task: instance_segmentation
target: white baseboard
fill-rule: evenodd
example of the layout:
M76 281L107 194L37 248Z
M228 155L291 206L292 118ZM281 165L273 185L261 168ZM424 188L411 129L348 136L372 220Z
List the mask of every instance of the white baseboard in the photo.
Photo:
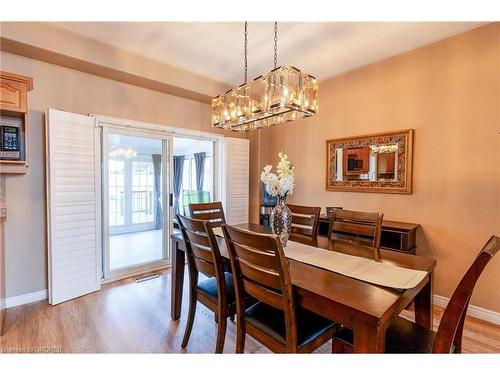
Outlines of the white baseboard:
M6 298L6 308L9 308L26 304L39 301L44 300L48 298L48 291L46 290L42 290L34 292L16 296Z
M472 305L469 305L468 312L467 310L467 315L489 322L500 326L500 312L497 312ZM450 298L449 298L434 294L434 301L433 299L435 305L445 308L449 302Z

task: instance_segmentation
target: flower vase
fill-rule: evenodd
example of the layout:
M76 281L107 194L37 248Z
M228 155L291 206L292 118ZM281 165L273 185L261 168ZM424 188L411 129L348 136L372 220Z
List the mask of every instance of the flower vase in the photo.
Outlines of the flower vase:
M273 233L279 236L283 247L285 247L289 238L291 230L292 218L292 214L289 208L285 205L286 198L279 197L276 206L272 210L270 217L270 223Z

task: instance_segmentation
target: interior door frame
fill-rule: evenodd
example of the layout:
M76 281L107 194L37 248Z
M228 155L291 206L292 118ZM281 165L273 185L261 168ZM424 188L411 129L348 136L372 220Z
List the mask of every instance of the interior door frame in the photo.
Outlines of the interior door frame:
M148 131L121 126L110 126L102 125L101 161L102 199L102 248L103 280L107 282L124 278L152 270L166 267L170 265L170 250L169 241L172 228L171 223L171 211L169 205L169 196L171 188L170 184L172 171L171 164L172 137L165 133ZM162 141L162 164L167 167L163 171L162 176L163 192L162 190L163 216L162 241L162 259L144 263L134 266L127 267L114 270L110 270L110 244L109 238L110 234L109 221L109 172L108 168L109 156L109 151L108 147L110 134L116 134L140 137L154 138Z

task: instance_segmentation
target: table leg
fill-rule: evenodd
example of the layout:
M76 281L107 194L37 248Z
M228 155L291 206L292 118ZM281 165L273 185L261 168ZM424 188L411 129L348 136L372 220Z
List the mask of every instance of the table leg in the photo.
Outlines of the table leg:
M385 353L385 330L375 326L361 326L354 328L353 333L354 342L353 349L354 353Z
M177 241L172 241L172 256L171 263L172 267L171 282L171 320L178 320L181 314L183 291L184 278L185 260L185 252L179 249Z
M415 322L419 325L425 328L429 329L433 329L433 271L429 275L429 279L427 283L417 295L415 298Z

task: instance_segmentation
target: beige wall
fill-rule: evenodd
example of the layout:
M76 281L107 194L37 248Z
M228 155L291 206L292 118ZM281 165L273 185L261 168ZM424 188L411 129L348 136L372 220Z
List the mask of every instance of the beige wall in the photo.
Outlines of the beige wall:
M500 23L479 28L331 79L320 84L320 112L316 117L260 131L260 164L251 180L258 181L257 173L265 163L276 164L279 148L285 148L296 167L296 190L289 202L322 206L342 206L353 210L380 211L389 219L419 223L423 226L417 234L418 254L437 259L435 290L437 294L449 297L466 269L492 233L500 234L500 109ZM325 192L325 139L366 134L407 128L415 128L414 161L414 193L409 195L333 192ZM489 265L478 284L471 303L485 308L500 312L500 255Z
M92 113L181 127L205 131L212 131L210 120L210 109L209 105L126 84L27 58L0 52L0 66L2 70L33 77L34 89L29 94L29 143L31 164L27 175L17 176L9 176L6 183L8 211L8 218L6 226L6 280L8 297L47 289L45 187L44 113L47 108L56 108L66 111L84 114Z

